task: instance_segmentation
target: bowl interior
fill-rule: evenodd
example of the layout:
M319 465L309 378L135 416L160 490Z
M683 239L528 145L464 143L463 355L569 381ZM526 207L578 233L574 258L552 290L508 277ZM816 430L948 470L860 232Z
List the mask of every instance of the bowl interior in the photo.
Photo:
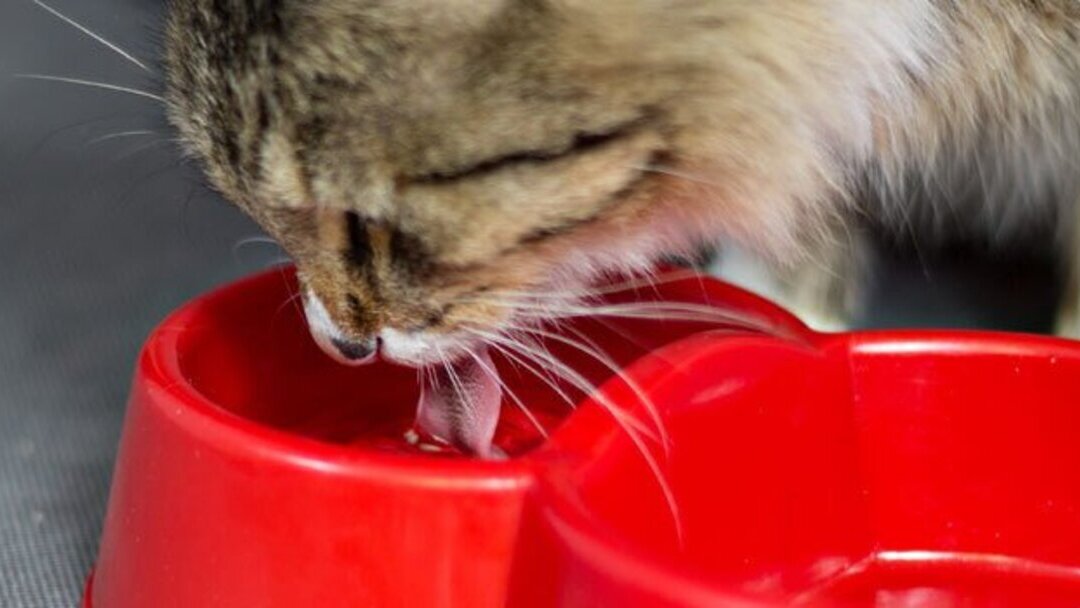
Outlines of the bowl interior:
M523 518L515 511L504 521L507 547L513 545L515 573L526 572L522 606L559 604L536 592L538 580L551 595L601 589L606 576L618 588L696 594L679 605L717 605L707 593L735 594L777 605L898 606L950 605L1080 606L1080 386L1080 345L1046 338L984 334L899 332L816 336L775 306L719 283L692 278L659 282L654 288L612 291L603 301L607 312L545 328L536 348L550 350L551 360L524 352L493 354L507 387L496 443L534 476ZM274 271L220 290L187 306L157 329L144 362L172 356L176 375L164 378L193 389L224 423L330 447L333 453L375 451L424 457L407 439L418 396L416 371L384 364L353 368L336 365L315 347L292 297L297 286L291 273ZM755 331L721 313L703 316L698 304L755 318ZM681 321L657 312L656 302L683 302ZM623 415L613 415L596 395L601 394ZM588 573L576 583L565 578L576 571ZM492 536L486 509L484 539ZM148 479L160 479L158 462ZM460 514L449 500L443 510ZM638 390L656 410L645 408Z
M417 452L417 447L403 439L412 425L419 393L417 370L381 363L355 368L338 365L319 351L308 334L296 293L295 278L291 271L268 273L205 297L158 331L180 332L175 345L184 380L216 406L235 415L280 431L333 445L370 448L396 452ZM716 320L680 321L612 317L573 320L543 329L555 337L534 336L537 344L579 377L570 381L553 364L535 359L525 352L491 353L509 390L504 392L503 412L495 443L510 455L520 455L539 445L584 398L583 385L599 386L621 369L652 350L721 323ZM604 304L674 300L699 304L748 296L718 284L686 279L660 283L656 288L617 291L605 299ZM795 321L750 297L776 319L794 326Z

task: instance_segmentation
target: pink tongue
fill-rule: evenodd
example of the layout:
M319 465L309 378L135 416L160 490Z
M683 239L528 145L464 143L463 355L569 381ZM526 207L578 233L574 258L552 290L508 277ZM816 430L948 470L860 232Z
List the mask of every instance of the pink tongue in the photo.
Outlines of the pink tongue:
M421 431L450 444L460 450L485 458L502 456L500 451L492 443L499 416L502 395L496 369L487 351L483 350L474 357L468 356L446 368L440 368L435 374L434 381L423 385L418 408L416 424Z

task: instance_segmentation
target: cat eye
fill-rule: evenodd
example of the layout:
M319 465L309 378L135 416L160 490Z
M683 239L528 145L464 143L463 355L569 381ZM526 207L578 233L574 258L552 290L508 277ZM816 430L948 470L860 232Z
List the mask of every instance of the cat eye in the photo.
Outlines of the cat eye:
M641 119L635 119L605 131L577 133L568 147L557 150L529 150L516 152L483 161L463 169L445 172L435 172L410 178L408 181L419 184L436 184L456 181L488 175L512 166L529 163L538 164L587 153L606 146L618 140L634 134L641 123Z

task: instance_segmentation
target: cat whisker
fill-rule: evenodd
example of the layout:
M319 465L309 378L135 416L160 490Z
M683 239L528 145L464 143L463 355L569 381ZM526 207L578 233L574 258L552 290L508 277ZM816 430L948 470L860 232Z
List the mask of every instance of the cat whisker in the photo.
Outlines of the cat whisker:
M499 295L517 296L542 299L551 299L564 297L577 298L587 298L597 296L612 295L645 287L649 287L655 291L659 285L663 285L689 279L700 279L700 273L689 269L681 269L660 274L643 274L633 277L621 282L595 287L584 287L580 289L558 290L544 289L543 293L505 290L494 292Z
M263 268L273 268L284 267L294 262L290 257L279 257L270 260L264 264Z
M513 364L518 365L530 372L556 393L562 400L566 402L571 409L576 409L577 404L549 375L542 372L542 368L538 369L522 357L500 344L485 340L487 346L493 348ZM483 339L483 337L477 334L470 329L466 328L467 331Z
M130 62L148 73L153 74L153 71L141 61L118 45L110 41L40 0L31 0L38 6L90 37L97 42L111 50Z
M573 303L564 301L554 302L533 302L521 300L495 299L474 300L474 301L510 309L521 317L543 320L554 318L571 318L593 316L600 316L661 321L682 321L730 325L762 332L776 333L778 328L766 320L727 309L684 302L670 301L637 302L614 304Z
M658 485L672 520L678 544L682 546L684 539L678 502L660 463L643 440L642 435L657 440L648 430L641 427L640 422L620 409L601 393L585 378L547 352L547 357L542 356L538 363L546 363L555 367L559 375L573 384L582 383L581 389L609 413L630 440L644 461ZM506 340L496 334L488 334L488 342L499 342L513 349L517 350L525 346L520 340ZM528 348L528 352L519 350L522 355L536 357L542 350Z
M652 320L678 320L732 324L766 330L770 326L761 319L736 312L713 307L676 302L634 302L636 303L594 305L569 307L555 313L576 317L597 315Z
M429 387L433 386L432 371L429 366L423 366L416 369L418 376L418 382L425 390Z
M482 371L498 384L530 422L537 430L541 436L547 439L549 436L548 432L527 406L500 376L497 370L490 368L483 360L483 359L470 349L466 349L467 354L479 365Z
M272 318L276 318L287 306L297 301L302 295L302 293L298 291L298 292L292 294L285 299L277 308Z
M495 333L483 332L482 338L488 342L501 344L538 363L550 367L555 374L602 405L619 424L633 433L636 438L638 433L655 442L661 441L654 432L635 418L625 412L600 391L593 383L571 367L535 344L527 344L519 339L510 339Z
M257 244L270 246L278 250L282 250L280 246L275 240L265 236L257 235L249 237L238 239L231 248L231 252L234 262L241 264L240 253L246 247ZM290 261L289 257L278 257L269 262L266 266L272 266L285 261Z
M289 276L286 272L285 267L281 266L277 267L279 277L285 285L286 289L291 291L293 288L293 283L289 280ZM292 302L298 315L304 316L305 312L302 306L297 304L296 303L303 291L297 290L293 295L286 303Z
M722 184L702 177L695 174L658 165L628 165L628 168L643 172L665 175L697 184L718 187L722 187Z
M64 83L128 94L153 100L163 104L167 101L163 97L143 90L123 86L81 79L61 76L38 74L14 74L14 78Z
M436 351L440 360L446 372L446 375L457 398L457 401L467 408L474 408L475 406L470 398L469 393L464 387L453 365L447 357L441 347L436 345ZM448 440L453 440L452 436L439 439Z
M87 147L99 144L110 140L131 137L157 135L160 134L156 131L150 130L129 130L105 135L89 141L86 145Z
M265 244L280 248L279 242L269 237L260 235L253 236L242 238L237 240L233 247L234 251L253 244Z
M649 352L651 348L636 338L631 334L627 333L624 328L619 327L616 323L608 319L601 317L597 317L593 320L602 326L611 333L625 340L643 352Z
M641 387L622 371L622 367L609 354L584 332L568 323L562 329L567 332L571 333L583 342L587 344L607 360L601 362L614 372L627 383L646 408L650 409L656 424L665 442L665 446L670 446L670 440L660 417L659 412L651 398L647 397ZM645 352L650 350L639 343L635 344ZM612 329L611 324L604 324L608 329ZM616 332L620 337L624 337L622 333ZM637 341L629 340L633 343Z
M510 325L510 329L529 333L567 345L583 353L597 361L607 368L623 381L631 390L649 414L657 431L659 440L667 454L670 449L670 440L657 407L640 386L629 376L622 369L612 358L597 345L583 334L577 333L580 338L589 342L589 344L537 328L529 328Z

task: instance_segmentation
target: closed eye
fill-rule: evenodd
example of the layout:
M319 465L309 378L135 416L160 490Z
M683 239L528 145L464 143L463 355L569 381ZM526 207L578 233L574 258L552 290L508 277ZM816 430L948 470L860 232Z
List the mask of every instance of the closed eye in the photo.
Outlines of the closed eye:
M555 150L529 150L516 152L483 161L468 167L455 170L434 172L412 177L407 180L415 184L439 184L488 175L509 167L522 164L539 164L587 153L604 147L616 141L630 136L637 132L643 121L639 118L621 124L611 129L599 132L583 132L576 135L568 146Z

